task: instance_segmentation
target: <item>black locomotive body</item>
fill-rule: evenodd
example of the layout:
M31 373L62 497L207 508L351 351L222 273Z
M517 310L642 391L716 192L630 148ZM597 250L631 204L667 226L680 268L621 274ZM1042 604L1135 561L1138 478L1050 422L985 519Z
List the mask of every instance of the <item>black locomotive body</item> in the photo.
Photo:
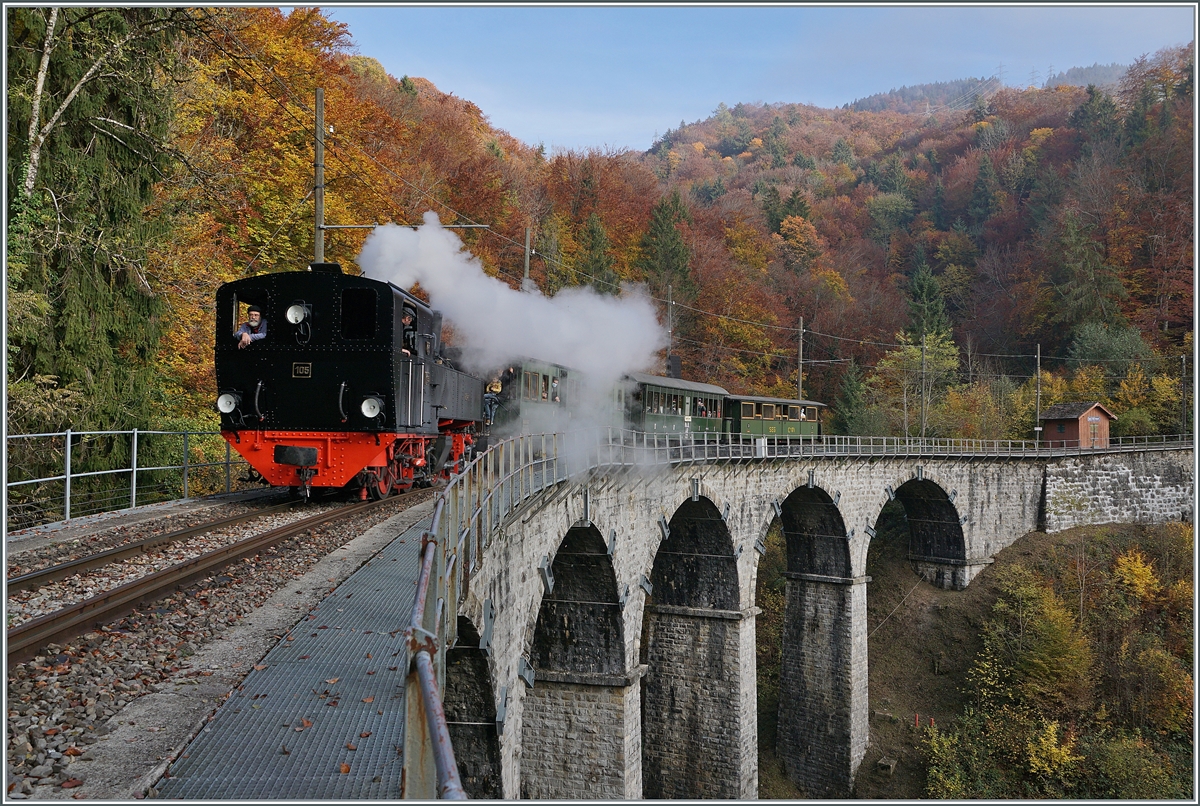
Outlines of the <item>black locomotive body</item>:
M337 264L313 264L309 271L265 274L225 284L216 293L215 363L222 434L269 484L299 488L351 486L377 497L428 482L452 468L471 450L476 426L483 421L483 381L455 369L442 353L440 314L392 284L342 273ZM252 306L260 309L266 335L241 346L237 333Z

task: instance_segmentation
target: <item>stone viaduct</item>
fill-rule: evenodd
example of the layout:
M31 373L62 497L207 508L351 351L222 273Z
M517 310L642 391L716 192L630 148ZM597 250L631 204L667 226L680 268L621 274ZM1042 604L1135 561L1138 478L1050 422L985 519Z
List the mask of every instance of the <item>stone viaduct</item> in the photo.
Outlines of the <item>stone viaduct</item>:
M458 644L447 653L444 700L458 766L469 795L509 798L756 798L758 781L755 655L755 576L768 530L778 518L786 541L787 581L777 748L788 775L809 797L846 797L868 744L867 551L882 509L893 498L903 505L909 529L908 556L916 570L939 587L962 589L1002 549L1030 530L1056 531L1086 523L1192 520L1194 452L1190 445L1168 449L1031 457L986 455L830 456L592 467L532 494L479 538L458 612Z

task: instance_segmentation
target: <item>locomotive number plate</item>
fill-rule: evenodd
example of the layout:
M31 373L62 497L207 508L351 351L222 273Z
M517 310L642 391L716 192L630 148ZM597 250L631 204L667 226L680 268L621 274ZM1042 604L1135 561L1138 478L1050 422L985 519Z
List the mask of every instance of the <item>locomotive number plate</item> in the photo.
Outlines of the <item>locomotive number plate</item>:
M311 378L312 372L311 363L306 363L294 362L292 370L292 377L297 378Z

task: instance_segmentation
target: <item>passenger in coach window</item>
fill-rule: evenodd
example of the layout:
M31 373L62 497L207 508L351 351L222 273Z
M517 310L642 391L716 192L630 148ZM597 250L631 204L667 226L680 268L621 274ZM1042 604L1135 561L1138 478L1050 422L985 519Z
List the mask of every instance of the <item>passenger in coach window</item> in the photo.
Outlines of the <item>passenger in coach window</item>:
M253 342L264 339L267 334L267 323L262 317L260 308L256 306L249 306L247 313L247 321L240 326L234 335L238 342L238 349L243 349Z

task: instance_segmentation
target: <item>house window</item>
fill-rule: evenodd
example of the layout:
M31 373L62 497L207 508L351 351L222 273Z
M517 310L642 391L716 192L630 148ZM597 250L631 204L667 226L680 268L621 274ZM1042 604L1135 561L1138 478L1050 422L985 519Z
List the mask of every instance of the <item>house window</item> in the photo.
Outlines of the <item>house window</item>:
M1057 425L1057 433L1063 434L1066 430L1065 423L1060 421Z

